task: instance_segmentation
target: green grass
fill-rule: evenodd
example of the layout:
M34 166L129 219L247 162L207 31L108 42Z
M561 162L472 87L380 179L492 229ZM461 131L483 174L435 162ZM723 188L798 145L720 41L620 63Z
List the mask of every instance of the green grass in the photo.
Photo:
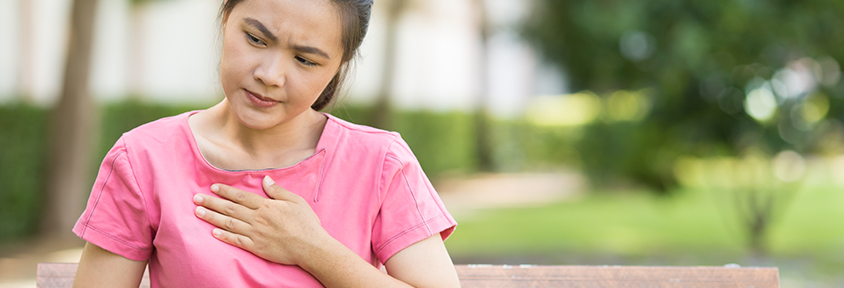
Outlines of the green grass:
M844 259L844 188L828 188L807 190L797 194L793 202L780 221L771 231L771 248L774 253L782 255L810 255L822 259Z
M459 225L454 235L445 243L453 256L535 254L555 252L600 255L618 255L624 257L647 257L655 255L694 255L700 259L717 255L728 255L717 259L736 259L747 254L746 238L733 215L728 202L718 200L703 191L684 190L672 197L656 197L649 193L592 193L579 199L537 207L486 210L458 219ZM824 261L841 262L844 251L844 192L834 188L816 188L798 192L768 233L770 257L807 257Z

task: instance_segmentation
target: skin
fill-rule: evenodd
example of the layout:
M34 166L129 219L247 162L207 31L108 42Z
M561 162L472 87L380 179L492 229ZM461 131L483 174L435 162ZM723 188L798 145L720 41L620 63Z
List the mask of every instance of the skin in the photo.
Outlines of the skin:
M147 262L131 260L113 253L91 243L87 243L84 248L72 287L130 287L135 288L139 287Z
M342 65L341 28L336 10L329 1L279 0L247 0L235 7L232 12L224 17L223 32L224 37L220 76L226 98L220 103L189 118L189 123L201 152L208 162L219 168L232 170L273 168L290 166L312 155L327 120L325 116L309 108ZM211 192L225 199L195 196L196 216L220 228L211 231L215 238L277 263L301 266L328 287L460 287L457 275L439 234L434 235L400 251L384 262L388 275L372 266L325 231L315 213L303 199L279 186L267 176L264 180L263 188L269 199L222 184L215 184L210 187ZM146 261L133 261L88 243L83 252L73 287L137 287L146 265ZM277 101L269 105L257 105L249 98L255 95L264 100Z

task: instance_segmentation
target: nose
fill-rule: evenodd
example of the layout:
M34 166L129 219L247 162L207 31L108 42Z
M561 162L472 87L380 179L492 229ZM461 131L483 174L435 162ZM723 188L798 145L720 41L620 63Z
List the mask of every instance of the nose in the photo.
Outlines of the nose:
M268 86L281 87L286 83L286 72L285 63L281 57L275 56L277 57L269 57L263 61L256 68L253 73L253 78Z

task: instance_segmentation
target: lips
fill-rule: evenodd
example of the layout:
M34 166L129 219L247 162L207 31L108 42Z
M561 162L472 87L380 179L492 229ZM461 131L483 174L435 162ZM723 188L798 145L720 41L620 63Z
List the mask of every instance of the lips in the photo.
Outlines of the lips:
M256 106L266 108L271 107L279 103L279 102L274 100L270 98L264 97L250 91L244 89L245 92L250 101Z

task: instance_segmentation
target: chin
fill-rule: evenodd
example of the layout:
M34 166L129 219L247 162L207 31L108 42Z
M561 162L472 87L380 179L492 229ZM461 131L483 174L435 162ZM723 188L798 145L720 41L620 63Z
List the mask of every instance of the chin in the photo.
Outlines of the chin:
M248 128L256 130L262 130L274 127L275 126L282 122L281 115L276 115L258 112L256 111L234 111L234 108L232 112L240 124Z

